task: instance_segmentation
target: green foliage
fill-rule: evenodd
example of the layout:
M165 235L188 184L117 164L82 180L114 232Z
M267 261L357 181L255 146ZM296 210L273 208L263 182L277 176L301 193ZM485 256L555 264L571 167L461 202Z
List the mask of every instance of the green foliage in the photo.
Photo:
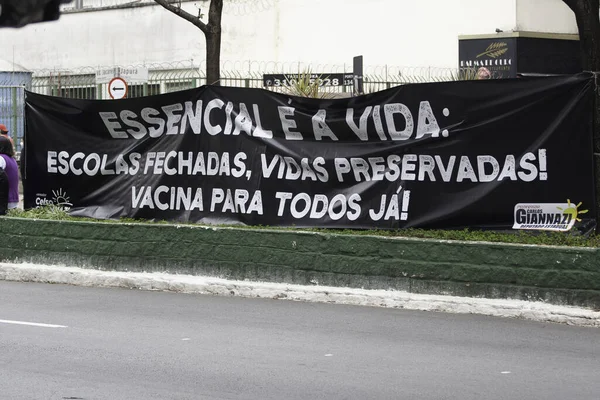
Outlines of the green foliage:
M314 232L325 234L362 235L389 237L419 238L440 240L506 243L538 245L588 247L600 247L600 236L594 235L587 237L570 233L550 232L519 231L512 233L504 233L491 231L469 230L437 230L415 229L393 230L363 230L309 229L292 227L288 228L264 226L220 225L220 227L232 227L240 229L252 229L257 230L261 229L278 230L284 231L288 230ZM144 223L182 225L197 225L190 223L185 224L165 221L154 221L126 218L118 220L98 220L87 218L71 216L61 208L53 205L49 205L26 211L16 209L8 211L8 217L65 221L82 221L106 223Z
M322 79L320 76L313 78L310 70L306 70L298 74L298 80L292 80L288 89L288 94L295 96L312 98L325 99L332 97L330 93L321 91L322 87L321 85Z
M7 216L12 217L39 219L64 220L73 220L77 218L72 217L61 207L53 205L48 205L42 207L31 209L26 211L19 209L13 209L8 211Z
M457 73L452 72L451 75L450 80L453 81L461 81L478 80L478 69L476 68L468 67L466 68L460 68Z

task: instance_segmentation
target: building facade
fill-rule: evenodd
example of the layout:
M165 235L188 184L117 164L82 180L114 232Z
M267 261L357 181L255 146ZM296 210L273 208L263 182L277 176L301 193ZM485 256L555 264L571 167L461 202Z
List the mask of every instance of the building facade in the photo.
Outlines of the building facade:
M353 55L363 55L367 66L381 66L456 68L458 60L458 36L492 34L497 31L523 31L573 34L577 32L574 16L561 0L371 0L305 0L224 0L222 58L225 69L243 69L247 67L274 69L300 62L312 65L342 66L351 64ZM150 0L77 0L64 7L62 17L57 21L32 25L17 30L7 29L0 31L0 58L33 70L69 70L100 66L182 64L203 67L205 47L203 35L197 28L167 11ZM180 1L182 9L195 14L208 15L208 0Z
M492 43L460 63L468 65L482 63L500 64L499 73L516 70L507 56L484 60L481 56L489 46L507 46L518 37L554 36L576 40L577 27L573 13L561 0L301 0L224 0L222 50L222 85L263 87L263 73L295 73L309 70L316 73L351 73L353 56L364 56L365 92L372 92L405 83L456 79L459 65L459 39L484 37ZM107 76L128 76L128 97L157 94L197 87L205 83L205 43L203 33L196 27L166 10L151 0L75 0L64 7L59 21L27 25L22 29L0 29L0 105L0 121L12 127L18 144L23 131L21 106L24 86L38 93L75 98L110 99ZM173 1L175 5L207 21L209 0ZM342 86L328 90L350 92L352 87Z

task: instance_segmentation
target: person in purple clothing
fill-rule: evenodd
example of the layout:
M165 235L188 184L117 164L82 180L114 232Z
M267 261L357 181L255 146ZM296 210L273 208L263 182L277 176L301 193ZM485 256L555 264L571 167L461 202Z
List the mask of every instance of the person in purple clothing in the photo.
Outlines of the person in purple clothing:
M0 136L0 169L4 171L7 177L8 183L8 209L17 208L19 203L19 187L18 164L14 158L14 149L10 140L4 136Z
M0 169L0 215L6 215L8 208L8 202L9 186L7 174L4 170Z

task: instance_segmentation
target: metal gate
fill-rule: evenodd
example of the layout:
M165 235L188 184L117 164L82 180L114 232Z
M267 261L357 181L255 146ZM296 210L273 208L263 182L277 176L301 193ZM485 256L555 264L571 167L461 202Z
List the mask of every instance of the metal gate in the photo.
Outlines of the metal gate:
M6 126L9 130L9 134L12 138L14 142L16 151L20 153L22 146L24 131L24 126L25 122L24 118L25 86L19 85L0 85L0 123Z

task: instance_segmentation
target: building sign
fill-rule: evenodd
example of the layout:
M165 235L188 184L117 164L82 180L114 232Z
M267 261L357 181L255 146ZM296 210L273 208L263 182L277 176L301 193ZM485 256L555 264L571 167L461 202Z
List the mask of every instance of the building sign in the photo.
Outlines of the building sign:
M96 84L106 84L110 83L112 79L117 77L121 78L130 83L144 83L148 81L149 77L149 73L148 68L144 67L114 67L110 68L101 69L96 72Z
M354 74L334 73L314 73L310 75L310 82L311 84L318 80L320 82L320 86L348 86L353 85ZM269 87L290 86L303 79L304 75L302 74L263 74L263 83L265 87Z
M495 79L504 78L513 78L517 76L516 47L516 38L491 38L489 39L472 39L459 41L459 67L462 69L470 69L479 70L484 67L490 73L490 77Z

